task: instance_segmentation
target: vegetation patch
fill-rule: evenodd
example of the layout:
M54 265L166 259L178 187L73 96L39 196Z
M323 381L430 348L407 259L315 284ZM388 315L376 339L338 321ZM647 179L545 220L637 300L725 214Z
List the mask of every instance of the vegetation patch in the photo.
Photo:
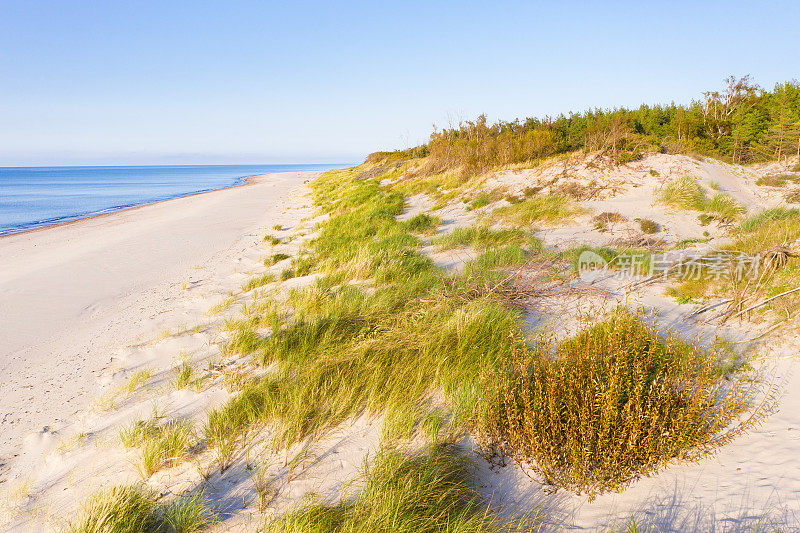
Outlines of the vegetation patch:
M485 225L470 225L456 228L451 232L435 239L431 242L441 249L450 249L462 246L468 246L481 250L491 247L516 244L538 252L542 250L542 243L532 233L518 229L493 229Z
M566 196L555 194L543 196L535 196L515 204L498 208L491 212L490 220L501 220L520 227L529 227L536 223L556 223L563 222L584 213L583 209L578 206Z
M600 492L621 489L638 476L656 471L672 460L693 459L709 454L760 420L758 413L740 422L734 422L748 408L755 392L753 382L737 379L729 381L719 375L715 355L671 337L660 338L656 328L629 312L619 311L607 319L562 342L543 342L531 350L518 350L508 369L488 374L485 386L492 390L475 423L487 448L493 453L523 462L547 483L593 497Z
M215 513L209 509L201 493L184 495L166 504L159 501L159 497L156 493L141 485L115 487L96 493L85 503L81 520L75 523L69 522L68 529L71 533L191 533L202 530L216 519Z
M413 217L406 222L405 225L409 232L413 233L434 234L442 220L439 217L433 216L423 213L421 213Z
M661 231L661 226L653 220L645 218L646 219L639 219L638 221L641 231L646 234L653 234L657 233Z
M757 180L756 184L761 186L782 187L786 186L787 182L796 182L800 180L800 176L792 174L778 174L776 175L770 175L761 177Z
M356 498L333 505L310 503L286 515L271 525L267 531L291 533L312 531L323 532L370 532L378 531L435 533L444 531L463 532L482 532L529 531L535 529L542 521L534 510L524 517L504 519L497 513L474 487L471 474L472 464L451 445L438 445L415 454L406 454L393 449L382 450L362 474L363 490Z
M719 192L709 199L700 184L690 176L683 177L669 181L661 190L658 196L659 201L674 208L684 210L692 210L704 212L709 220L714 219L724 221L730 221L737 220L744 212L744 208L728 195Z
M247 292L256 288L258 288L273 282L275 281L275 274L268 272L260 276L257 276L252 278L246 283L242 286L242 292Z

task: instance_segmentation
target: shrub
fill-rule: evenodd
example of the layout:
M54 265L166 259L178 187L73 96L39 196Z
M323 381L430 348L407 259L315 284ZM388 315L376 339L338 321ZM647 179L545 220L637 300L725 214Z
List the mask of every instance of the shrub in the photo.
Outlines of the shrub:
M628 219L619 213L617 212L603 212L593 217L593 222L604 224L610 224L626 222Z
M644 218L639 220L639 225L642 232L646 234L655 234L661 230L661 226L653 220Z
M272 235L265 235L263 239L265 242L269 242L273 246L277 245L281 243L281 239L276 237Z
M708 454L757 422L762 412L729 426L748 406L755 392L753 382L739 379L728 381L720 377L713 354L683 342L673 336L662 339L654 327L645 323L639 316L620 309L605 320L558 344L543 342L530 351L519 350L510 369L487 375L486 387L491 391L476 424L483 443L493 452L524 462L547 483L593 497L600 492L621 489L638 476L656 471L672 460L698 457Z

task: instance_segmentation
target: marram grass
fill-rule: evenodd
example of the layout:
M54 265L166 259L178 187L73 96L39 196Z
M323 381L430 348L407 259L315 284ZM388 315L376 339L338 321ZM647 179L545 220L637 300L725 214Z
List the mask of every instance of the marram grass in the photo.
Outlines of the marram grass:
M364 489L356 498L336 504L309 503L289 513L267 526L267 531L274 533L327 532L365 532L427 533L450 532L457 533L488 532L533 531L543 522L535 509L521 517L501 518L486 499L474 487L472 477L472 464L452 444L434 445L413 455L390 449L382 450L365 469L361 477Z
M216 519L216 514L207 506L203 493L185 494L167 503L161 502L155 492L141 485L128 485L115 487L97 492L86 501L83 508L82 517L76 522L69 521L67 528L68 533L192 533L203 530Z

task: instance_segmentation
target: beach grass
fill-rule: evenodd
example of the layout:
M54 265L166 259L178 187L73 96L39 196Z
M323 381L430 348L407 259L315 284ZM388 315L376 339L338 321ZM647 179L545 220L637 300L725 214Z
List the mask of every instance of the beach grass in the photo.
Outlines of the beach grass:
M669 180L658 193L657 198L661 203L680 210L691 210L703 212L709 217L723 221L734 221L739 219L744 212L744 208L731 197L724 193L716 193L712 198L708 198L703 188L693 177L687 175L680 178Z
M339 531L362 532L384 531L403 532L491 532L534 531L543 521L537 509L530 510L525 516L502 518L474 487L471 462L452 445L440 444L413 454L404 453L394 449L383 449L365 469L361 477L364 488L356 498L336 504L309 503L287 514L268 526L267 531L287 533L314 531Z
M490 220L503 221L518 227L526 228L538 223L552 224L567 221L584 213L584 209L579 206L567 196L556 194L534 196L519 202L493 210L490 216Z
M165 504L159 501L158 494L142 485L128 485L115 487L99 491L90 497L83 506L82 517L75 522L69 521L67 530L71 533L159 533L163 532L192 533L202 530L215 521L216 515L207 505L202 493L189 494L183 495Z

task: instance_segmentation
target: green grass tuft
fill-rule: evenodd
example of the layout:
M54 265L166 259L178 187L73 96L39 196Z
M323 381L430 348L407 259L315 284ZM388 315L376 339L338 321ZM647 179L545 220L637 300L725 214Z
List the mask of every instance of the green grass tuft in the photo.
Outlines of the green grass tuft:
M557 223L567 221L585 211L564 195L551 194L546 196L535 196L515 204L495 209L490 216L490 220L501 220L522 227L529 227L536 223Z
M381 451L362 474L364 489L355 499L334 505L311 503L289 513L269 526L268 531L288 533L313 531L320 532L370 532L379 531L432 533L445 531L465 533L472 532L531 531L542 521L532 512L526 517L503 520L472 485L471 464L451 445L438 445L416 454L410 455L391 449Z
M439 217L433 216L423 213L414 216L405 223L405 226L409 232L413 233L434 234L442 220Z
M68 531L74 533L193 533L201 530L213 522L217 516L207 507L202 493L182 496L165 505L158 501L159 497L154 491L140 485L115 487L95 493L84 505L82 519L76 523L68 522Z

